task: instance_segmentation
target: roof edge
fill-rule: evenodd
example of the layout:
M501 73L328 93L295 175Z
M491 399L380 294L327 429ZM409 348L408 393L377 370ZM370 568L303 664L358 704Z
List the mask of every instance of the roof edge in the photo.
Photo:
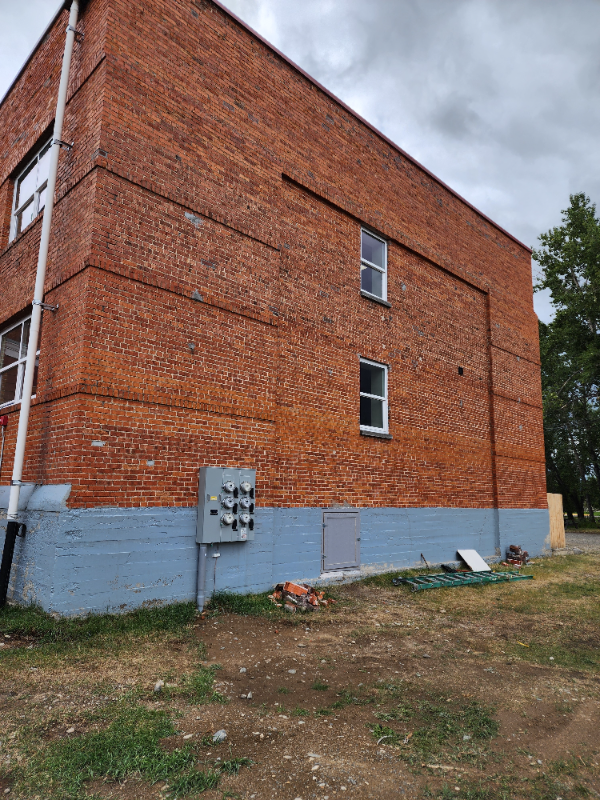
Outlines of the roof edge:
M477 208L389 138L354 110L315 79L245 22L219 0L210 1L255 37L330 98L384 141L410 161L477 214L531 254L532 249ZM42 34L0 101L0 109L14 88L45 38L64 10L68 9L70 0L63 0L54 16Z
M311 83L318 87L321 91L363 124L384 141L425 173L481 217L528 252L532 254L532 249L481 211L395 143L389 138L314 78L228 8L219 0L211 0L211 2L248 31L303 76Z

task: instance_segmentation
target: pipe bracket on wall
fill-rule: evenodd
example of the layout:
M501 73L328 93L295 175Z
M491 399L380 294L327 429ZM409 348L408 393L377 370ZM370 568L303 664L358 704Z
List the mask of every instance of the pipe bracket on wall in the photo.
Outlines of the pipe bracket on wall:
M43 310L48 311L55 312L59 309L59 305L54 305L48 304L38 300L33 300L31 305L36 305L40 306Z
M61 148L66 148L64 149L70 150L74 147L74 142L69 143L65 141L58 139L53 139L52 142L53 145L57 145Z
M80 41L84 39L85 35L84 33L79 31L71 25L67 25L66 30L67 32L72 31L77 39Z

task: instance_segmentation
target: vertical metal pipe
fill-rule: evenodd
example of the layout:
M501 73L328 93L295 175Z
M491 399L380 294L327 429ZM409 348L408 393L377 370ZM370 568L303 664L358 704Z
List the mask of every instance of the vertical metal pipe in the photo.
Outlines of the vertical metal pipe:
M41 318L48 251L60 148L71 60L79 9L78 0L73 0L70 10L57 102L53 139L51 150L47 191L47 199L44 211L39 251L31 321L26 364L22 390L16 446L7 517L8 524L17 520L19 498L28 428L31 399Z
M203 611L206 598L206 571L207 549L207 545L199 544L198 557L197 582L197 607L199 611Z

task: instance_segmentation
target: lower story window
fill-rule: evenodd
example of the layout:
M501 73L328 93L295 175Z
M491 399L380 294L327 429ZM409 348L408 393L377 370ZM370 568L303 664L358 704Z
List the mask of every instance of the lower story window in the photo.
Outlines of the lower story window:
M387 373L387 367L379 363L364 359L360 359L360 426L362 430L387 433L388 429Z
M0 406L14 403L20 401L22 397L22 388L29 337L31 317L28 317L0 332ZM37 381L39 357L38 349L32 392L35 396Z

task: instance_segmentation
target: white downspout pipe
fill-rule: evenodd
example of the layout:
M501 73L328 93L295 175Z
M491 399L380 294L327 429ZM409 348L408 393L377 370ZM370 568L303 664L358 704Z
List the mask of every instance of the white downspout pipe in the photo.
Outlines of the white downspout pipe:
M78 0L73 0L70 10L57 102L53 138L51 150L47 188L47 199L44 211L39 251L31 321L26 364L22 390L22 395L7 518L8 523L17 521L19 498L28 428L31 399L42 311L47 260L57 174L71 60L79 9Z

